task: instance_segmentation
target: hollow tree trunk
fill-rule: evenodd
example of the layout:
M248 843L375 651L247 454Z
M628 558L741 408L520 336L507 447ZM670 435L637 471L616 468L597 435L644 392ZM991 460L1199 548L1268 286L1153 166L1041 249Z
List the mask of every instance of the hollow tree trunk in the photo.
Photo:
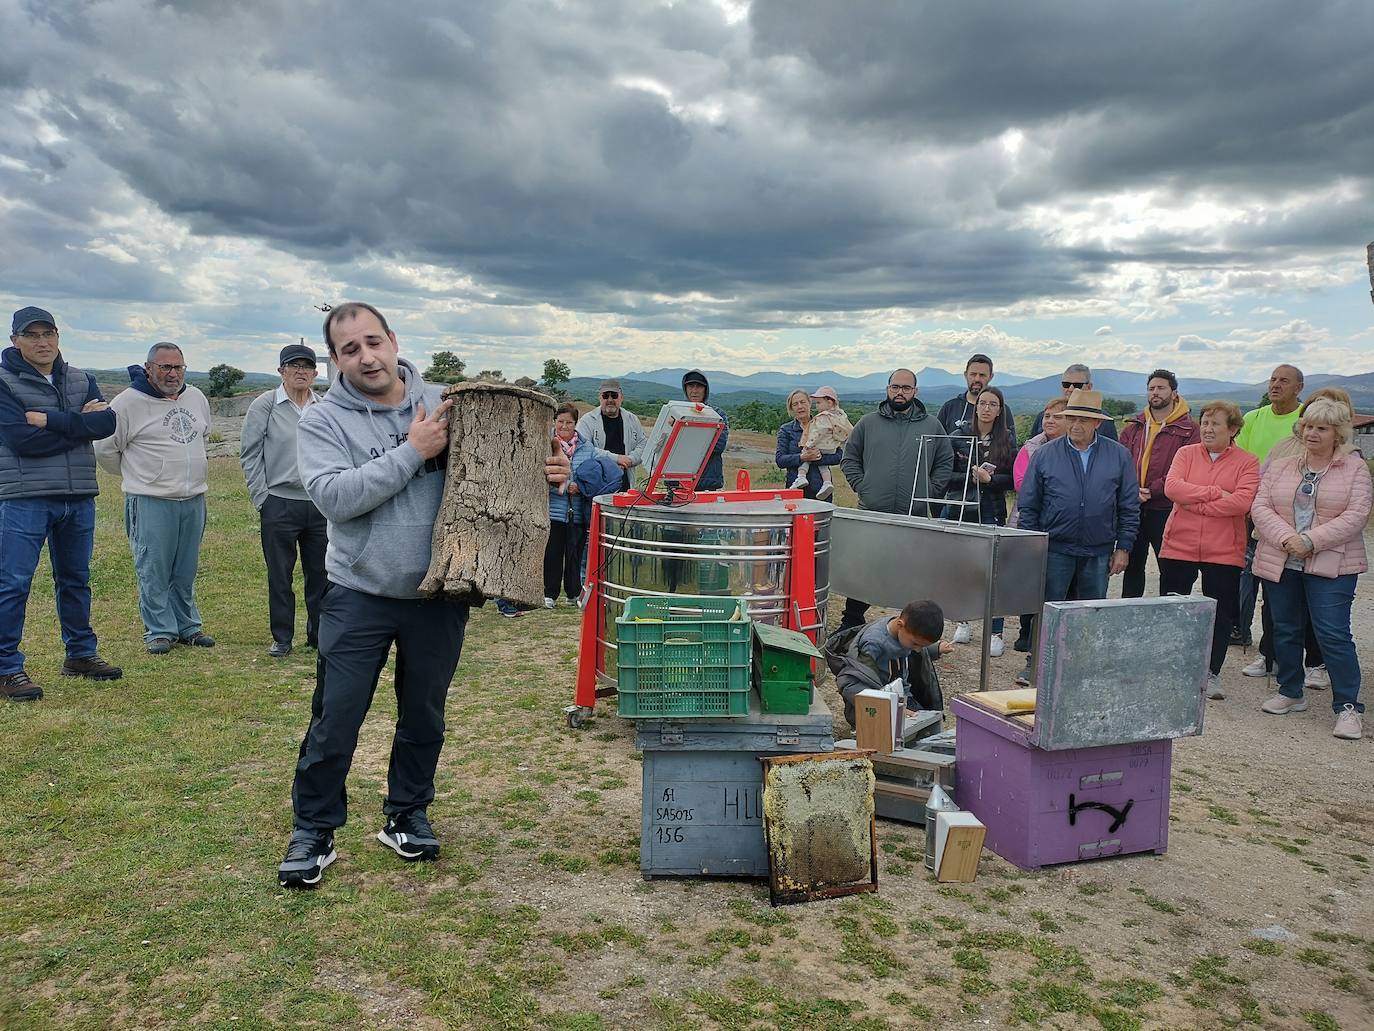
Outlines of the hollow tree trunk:
M550 524L544 462L549 453L555 404L547 395L514 385L481 382L452 385L443 395L453 400L445 488L433 531L431 563L419 591L428 597L440 593L474 602L486 597L504 597L518 604L537 606L543 598L542 565Z

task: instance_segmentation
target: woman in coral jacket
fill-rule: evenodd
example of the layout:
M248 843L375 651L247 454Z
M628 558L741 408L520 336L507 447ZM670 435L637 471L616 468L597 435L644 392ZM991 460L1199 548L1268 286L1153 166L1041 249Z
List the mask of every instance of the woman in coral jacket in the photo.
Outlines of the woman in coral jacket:
M1332 736L1353 740L1361 739L1363 705L1358 701L1361 673L1351 631L1351 611L1358 575L1368 568L1363 536L1374 494L1367 466L1351 447L1351 408L1324 398L1308 405L1299 420L1304 453L1269 463L1251 513L1259 539L1253 563L1255 575L1274 585L1266 591L1273 605L1279 692L1261 705L1264 712L1277 715L1305 711L1303 655L1304 626L1309 615L1326 661L1336 718Z
M1161 594L1189 595L1200 573L1203 594L1217 602L1207 682L1208 698L1224 699L1219 679L1231 632L1237 617L1239 576L1244 565L1247 535L1246 517L1255 498L1261 477L1256 457L1233 443L1244 422L1239 406L1229 401L1213 401L1202 407L1199 426L1201 442L1178 449L1165 480L1165 494L1173 503L1159 555Z

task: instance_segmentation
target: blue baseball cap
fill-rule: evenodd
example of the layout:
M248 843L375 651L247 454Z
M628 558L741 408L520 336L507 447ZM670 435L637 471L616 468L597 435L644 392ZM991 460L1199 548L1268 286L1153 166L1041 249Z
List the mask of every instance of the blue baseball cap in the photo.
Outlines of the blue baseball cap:
M34 323L45 322L57 328L56 321L52 314L45 310L34 306L27 306L13 313L11 336L22 332Z

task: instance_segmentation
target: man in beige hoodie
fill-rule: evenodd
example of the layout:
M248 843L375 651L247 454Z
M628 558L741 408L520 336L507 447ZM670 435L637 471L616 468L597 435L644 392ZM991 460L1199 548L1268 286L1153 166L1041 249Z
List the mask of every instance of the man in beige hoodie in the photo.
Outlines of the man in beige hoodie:
M148 652L165 655L176 643L213 648L215 639L204 633L194 597L194 582L205 524L208 465L205 446L211 420L208 402L201 390L186 384L186 363L179 346L162 341L151 348L144 366L129 366L131 386L116 396L110 406L117 415L116 433L96 443L96 457L103 468L122 477L126 525L139 584L139 604Z

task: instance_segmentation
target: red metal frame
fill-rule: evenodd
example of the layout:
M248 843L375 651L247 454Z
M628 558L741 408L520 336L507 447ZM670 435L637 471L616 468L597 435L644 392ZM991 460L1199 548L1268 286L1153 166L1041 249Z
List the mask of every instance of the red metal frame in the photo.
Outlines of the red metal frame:
M698 481L724 428L724 424L719 420L693 419L685 416L675 422L665 442L658 460L639 492L646 497L658 497L656 489L664 475L664 467L673 450L673 446L679 435L685 428L714 428L714 433L703 460L695 475L688 477L677 476L667 482L675 483L675 492L690 494ZM696 411L704 410L704 405L697 403Z

